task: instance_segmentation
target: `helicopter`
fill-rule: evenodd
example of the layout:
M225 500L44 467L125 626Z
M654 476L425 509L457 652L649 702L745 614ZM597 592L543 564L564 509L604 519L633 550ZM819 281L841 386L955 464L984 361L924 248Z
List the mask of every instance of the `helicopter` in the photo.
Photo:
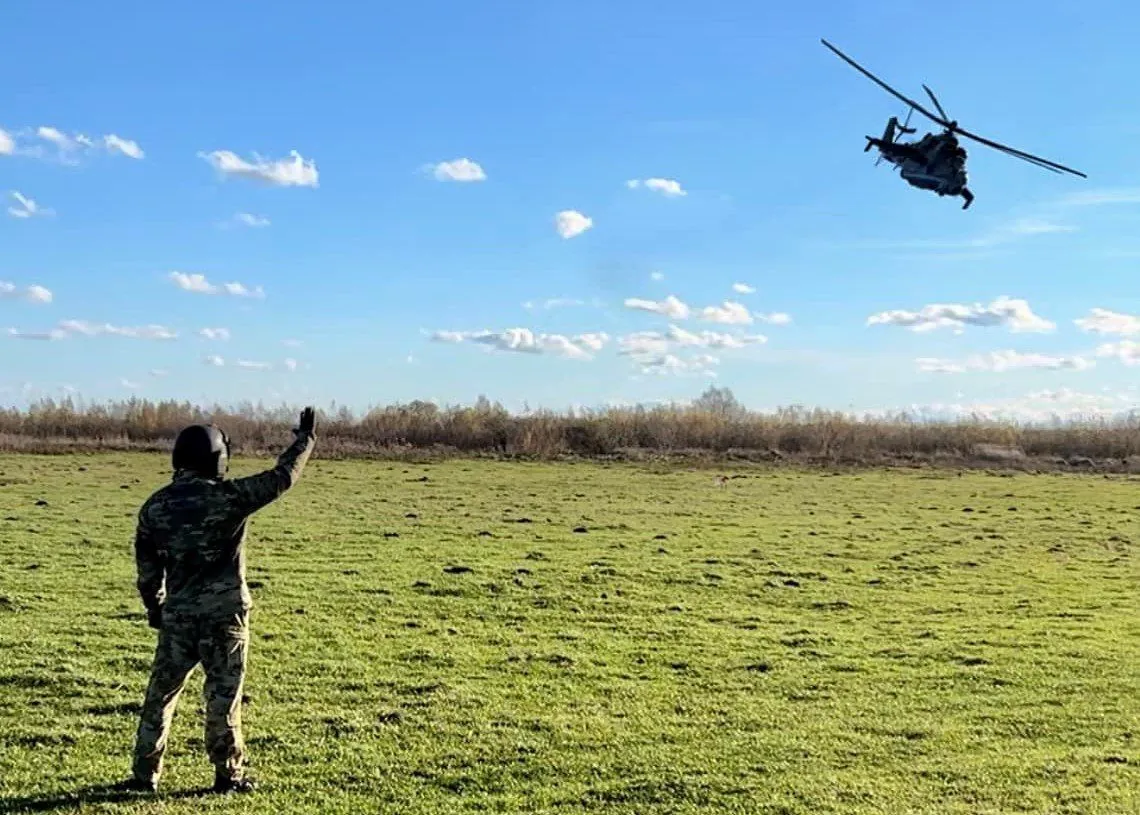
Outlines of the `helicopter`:
M966 165L967 153L955 133L1058 174L1065 172L1087 179L1082 172L978 136L959 127L956 120L951 120L929 87L922 86L938 111L937 115L890 87L826 40L821 38L823 45L888 92L909 106L905 121L900 123L896 116L889 119L881 137L864 136L867 141L864 152L876 147L880 154L875 164L884 159L898 168L901 177L913 187L934 192L941 196L961 196L964 200L962 210L968 209L975 197L968 187ZM898 140L898 136L916 133L916 129L908 126L911 114L916 110L945 129L940 133L927 133L916 141L904 142Z

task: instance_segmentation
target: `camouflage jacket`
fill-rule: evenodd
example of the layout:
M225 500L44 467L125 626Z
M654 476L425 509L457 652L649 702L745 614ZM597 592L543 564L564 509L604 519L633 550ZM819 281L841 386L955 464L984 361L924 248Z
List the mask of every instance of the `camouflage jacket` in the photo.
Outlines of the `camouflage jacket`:
M176 471L171 482L148 497L139 511L135 542L138 590L148 611L155 608L192 614L229 614L248 609L253 604L245 578L245 542L248 517L277 499L297 482L314 446L313 437L299 432L294 442L279 456L275 467L251 476L229 480L209 479L188 471Z

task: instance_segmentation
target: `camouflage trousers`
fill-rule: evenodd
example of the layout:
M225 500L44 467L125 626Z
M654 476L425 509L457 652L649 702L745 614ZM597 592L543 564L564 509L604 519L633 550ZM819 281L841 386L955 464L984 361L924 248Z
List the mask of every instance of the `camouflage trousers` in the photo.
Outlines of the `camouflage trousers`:
M241 701L249 643L248 610L223 617L164 612L153 664L137 731L133 760L133 774L137 779L157 782L162 771L163 759L176 706L189 675L199 663L204 669L205 732L205 750L219 775L234 779L242 777L245 753L241 729Z

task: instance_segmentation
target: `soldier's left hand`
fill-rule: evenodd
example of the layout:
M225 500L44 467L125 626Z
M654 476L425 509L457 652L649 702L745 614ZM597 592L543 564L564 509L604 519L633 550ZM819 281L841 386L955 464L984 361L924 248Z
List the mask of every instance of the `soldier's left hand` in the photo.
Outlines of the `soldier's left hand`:
M162 617L162 611L161 607L147 610L148 625L152 628L157 630L161 629Z

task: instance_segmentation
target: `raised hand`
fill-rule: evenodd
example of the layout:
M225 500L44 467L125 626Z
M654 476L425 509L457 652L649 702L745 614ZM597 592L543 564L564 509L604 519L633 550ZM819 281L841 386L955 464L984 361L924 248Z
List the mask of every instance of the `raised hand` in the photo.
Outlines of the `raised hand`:
M315 411L311 406L301 410L299 425L297 429L298 432L313 436L315 431Z

